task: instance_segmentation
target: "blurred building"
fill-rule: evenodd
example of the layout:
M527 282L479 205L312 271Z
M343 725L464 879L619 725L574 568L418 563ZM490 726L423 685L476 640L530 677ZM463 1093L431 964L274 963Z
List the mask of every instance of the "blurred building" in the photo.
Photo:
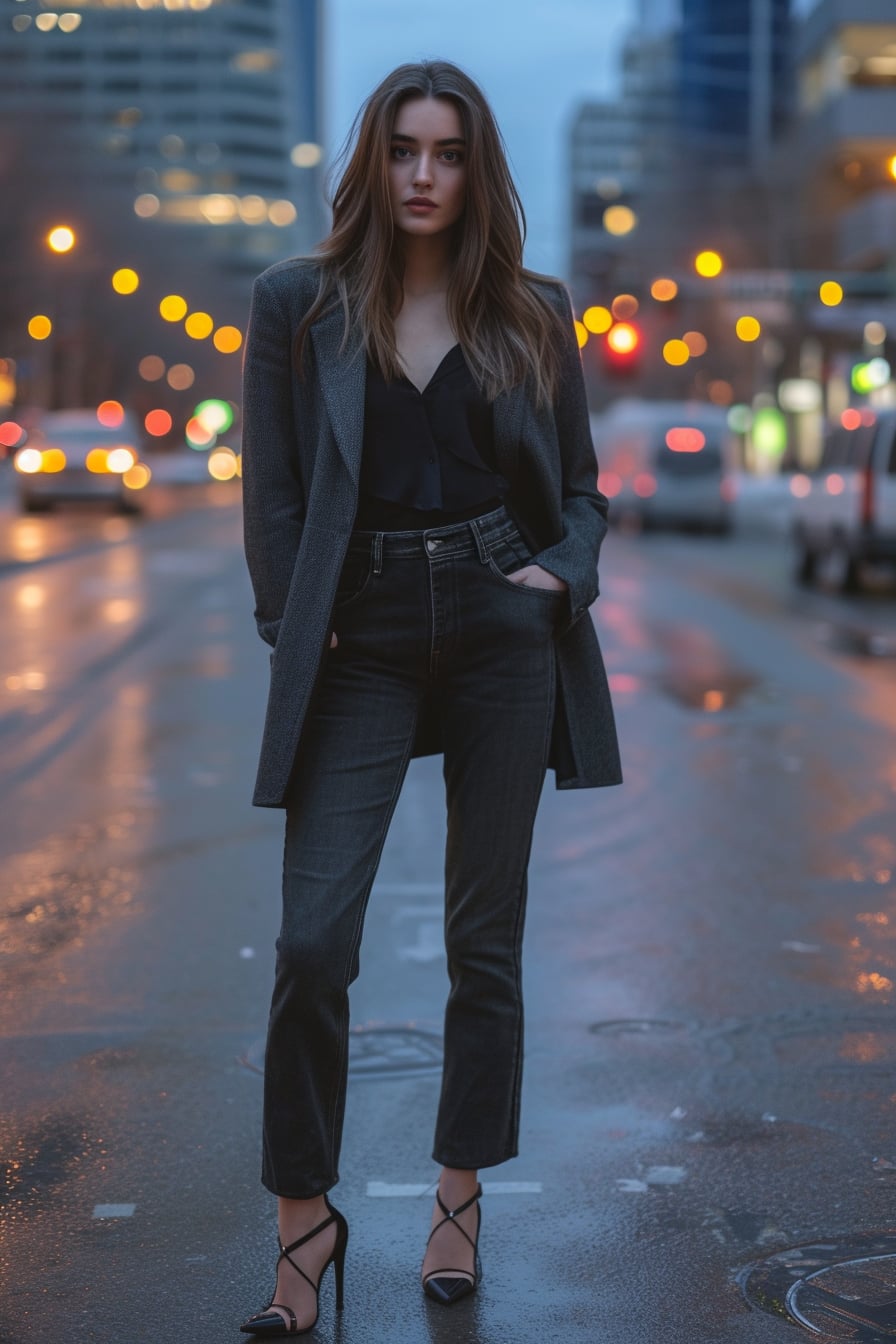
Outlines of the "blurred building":
M795 108L789 133L781 144L775 167L779 206L774 217L779 263L800 268L887 270L896 266L896 5L890 0L819 0L799 29L797 40Z
M36 173L78 217L97 209L144 222L147 230L167 229L171 247L178 236L205 259L236 302L243 302L252 276L277 258L311 249L326 230L320 175L321 0L66 0L65 13L51 12L42 0L21 0L5 7L0 30L0 116L8 139L23 136Z
M624 272L655 264L664 269L681 265L694 246L722 243L734 232L742 233L752 210L757 226L747 248L751 264L766 259L765 209L757 205L755 189L764 182L775 141L787 123L792 84L790 0L641 0L637 27L623 47L619 99L613 102L583 104L570 128L571 182L570 273L574 290L587 288L596 275L606 274L606 257L614 257ZM625 238L607 236L600 207L600 182L612 151L624 150L627 169L621 186L638 222Z
M669 14L669 6L646 0L647 14L655 26L643 26L626 42L622 53L620 94L615 100L583 103L574 114L569 135L570 227L569 273L574 291L580 291L584 300L593 289L616 275L622 283L632 255L632 232L650 222L640 219L644 197L670 174L670 157L675 151L671 135L679 117L675 33L659 16ZM618 214L620 206L633 212L633 218Z

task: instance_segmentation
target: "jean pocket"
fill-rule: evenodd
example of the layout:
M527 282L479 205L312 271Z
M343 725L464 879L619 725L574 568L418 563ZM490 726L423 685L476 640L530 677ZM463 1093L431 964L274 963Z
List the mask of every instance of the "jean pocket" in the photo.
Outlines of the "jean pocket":
M532 563L533 556L520 535L516 533L502 539L491 547L488 560L488 568L491 574L505 586L528 595L534 595L541 598L555 599L564 597L565 590L542 588L533 585L516 582L507 577Z
M356 551L350 550L346 555L339 578L334 603L334 609L341 609L361 598L369 585L372 575L372 561L370 551L366 549Z

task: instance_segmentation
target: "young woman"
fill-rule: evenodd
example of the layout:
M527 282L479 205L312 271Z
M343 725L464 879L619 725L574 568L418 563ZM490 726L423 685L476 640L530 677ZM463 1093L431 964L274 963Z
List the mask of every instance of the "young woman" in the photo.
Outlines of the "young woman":
M516 1155L522 1054L521 941L532 828L547 766L553 765L561 789L617 783L620 771L611 704L589 607L598 593L596 562L606 527L606 499L598 492L580 358L564 286L522 267L523 215L493 115L479 87L454 64L433 61L400 66L378 86L362 108L356 144L335 193L333 228L314 257L275 264L256 281L245 359L243 462L245 541L260 636L273 647L271 687L254 803L286 810L283 907L265 1065L262 1183L279 1197L280 1256L273 1302L241 1327L256 1336L303 1333L317 1322L319 1280L333 1261L340 1308L347 1225L326 1197L336 1180L347 1079L349 985L356 975L364 910L409 758L443 751L447 806L445 927L450 989L445 1016L443 1076L433 1156L442 1167L421 1278L428 1297L448 1305L476 1289L480 1213L478 1171Z

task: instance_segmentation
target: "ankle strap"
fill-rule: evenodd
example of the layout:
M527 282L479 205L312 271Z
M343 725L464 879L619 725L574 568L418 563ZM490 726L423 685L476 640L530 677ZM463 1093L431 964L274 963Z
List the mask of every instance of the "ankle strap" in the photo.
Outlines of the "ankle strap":
M449 1210L440 1197L440 1193L437 1188L436 1195L436 1200L440 1209L446 1218L452 1219L464 1212L481 1198L482 1194L482 1188L481 1184L477 1184L476 1192L464 1203L453 1210Z
M335 1215L331 1212L328 1217L306 1234L289 1245L284 1247L282 1241L280 1241L280 1247L281 1255L288 1257L291 1253L316 1236L328 1226L335 1221Z

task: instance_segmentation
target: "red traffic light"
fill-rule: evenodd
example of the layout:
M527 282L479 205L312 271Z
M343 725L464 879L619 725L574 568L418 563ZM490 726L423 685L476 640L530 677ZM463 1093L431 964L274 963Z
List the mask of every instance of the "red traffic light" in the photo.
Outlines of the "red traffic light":
M614 356L630 356L634 355L641 343L641 333L637 326L629 322L617 322L610 329L606 337L607 346Z
M612 377L634 376L638 370L642 351L642 332L640 326L630 321L618 321L606 333L603 344L603 365L606 376Z

